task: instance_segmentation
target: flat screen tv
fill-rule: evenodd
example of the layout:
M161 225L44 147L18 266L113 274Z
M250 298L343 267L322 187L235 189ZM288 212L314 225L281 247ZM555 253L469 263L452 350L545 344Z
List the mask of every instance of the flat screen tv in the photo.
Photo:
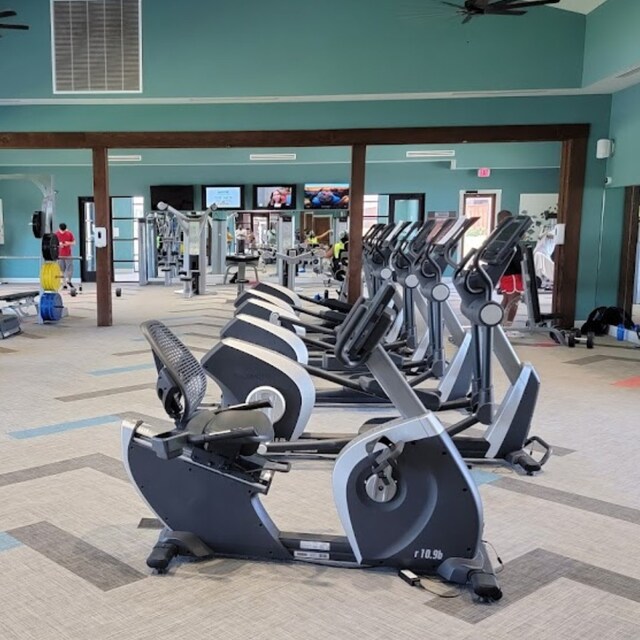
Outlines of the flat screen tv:
M254 188L254 209L267 209L271 210L284 209L296 209L296 189L294 185L275 186L269 185L256 185Z
M220 209L225 210L240 210L244 208L244 187L240 185L215 185L211 186L202 186L202 199L203 207L207 208L214 204Z
M150 186L151 206L151 210L155 211L159 210L157 206L159 202L163 202L180 211L194 211L194 185L157 185L155 186Z
M304 185L304 209L349 209L349 184L311 183Z

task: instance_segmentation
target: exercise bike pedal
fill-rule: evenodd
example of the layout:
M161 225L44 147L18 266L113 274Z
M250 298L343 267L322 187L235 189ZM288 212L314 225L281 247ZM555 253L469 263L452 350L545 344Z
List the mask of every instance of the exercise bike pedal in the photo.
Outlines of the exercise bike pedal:
M147 566L154 570L159 574L164 574L172 560L178 555L179 551L178 545L168 542L159 542L154 547L151 553L148 557L146 561Z
M471 574L470 577L470 584L475 594L484 602L492 602L499 601L502 597L502 591L497 581L496 577L492 574L478 571Z

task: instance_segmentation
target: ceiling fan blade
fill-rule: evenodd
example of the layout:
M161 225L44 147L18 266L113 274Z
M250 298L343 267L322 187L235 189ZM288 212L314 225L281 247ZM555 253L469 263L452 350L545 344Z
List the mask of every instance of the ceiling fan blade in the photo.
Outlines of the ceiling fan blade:
M4 24L0 24L0 28L2 29L23 30L29 30L30 27L27 25Z
M16 12L11 10L6 10L8 11L0 11L0 19L10 17L14 17L18 14Z
M522 8L534 6L541 6L551 4L556 4L560 2L560 0L498 0L498 1L489 6L500 8Z
M486 15L500 15L513 16L526 15L527 12L523 10L513 10L504 8L500 8L496 10L487 10Z
M473 16L473 14L468 14L464 19L462 22L462 24L465 24L472 20Z
M537 6L543 6L551 4L555 4L559 2L559 0L532 0L530 1L522 1L507 5L504 7L510 9L515 8L527 8Z
M464 10L464 6L452 3L445 0L441 0L441 4L442 4L453 7L457 9Z

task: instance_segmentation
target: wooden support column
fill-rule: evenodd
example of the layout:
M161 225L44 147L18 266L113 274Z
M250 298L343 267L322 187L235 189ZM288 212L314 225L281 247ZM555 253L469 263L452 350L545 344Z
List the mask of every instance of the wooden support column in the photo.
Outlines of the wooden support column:
M631 186L625 188L624 218L618 296L618 305L632 316L636 273L637 248L640 220L640 186Z
M112 301L111 286L112 282L111 227L110 204L109 194L108 151L107 147L94 147L93 151L93 172L95 215L95 227L105 227L107 236L107 246L103 248L96 248L96 279L97 301L97 326L109 326L113 325L112 314Z
M362 144L352 145L349 221L349 256L347 289L349 302L354 304L361 294L362 284L362 247L366 162L366 146ZM334 241L339 240L335 237Z
M558 209L558 224L565 224L565 243L556 247L555 261L556 267L554 282L553 312L559 315L563 327L573 327L575 321L580 237L587 154L587 137L564 140L562 147L560 178L560 189Z

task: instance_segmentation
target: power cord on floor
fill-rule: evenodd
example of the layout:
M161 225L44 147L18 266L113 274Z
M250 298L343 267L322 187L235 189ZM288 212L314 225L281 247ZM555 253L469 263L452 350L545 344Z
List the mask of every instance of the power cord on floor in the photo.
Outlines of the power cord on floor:
M496 576L504 570L504 564L501 558L498 554L493 544L487 540L482 540L483 543L491 548L495 555L498 563L498 567L495 571Z
M421 577L406 568L398 572L399 577L404 581L411 586L427 592L440 598L449 599L460 597L463 593L463 589L456 590L454 593L450 593L452 589L448 587L446 592L444 592L428 588L424 583L426 582L435 585L444 586L443 582L426 577Z

